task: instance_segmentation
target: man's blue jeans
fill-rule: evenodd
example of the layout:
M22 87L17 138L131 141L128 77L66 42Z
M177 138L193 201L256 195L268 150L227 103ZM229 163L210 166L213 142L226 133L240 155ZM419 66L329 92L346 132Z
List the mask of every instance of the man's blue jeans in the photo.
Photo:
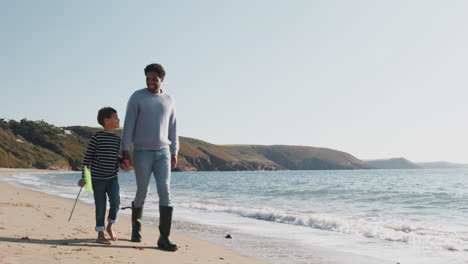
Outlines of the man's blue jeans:
M171 156L169 150L164 149L157 151L135 151L134 156L133 163L137 185L137 189L134 201L133 202L133 206L137 208L142 208L144 204L148 192L151 173L155 177L160 206L172 206L170 195L171 164Z
M105 224L104 226L105 219L106 207L107 201L107 196L109 197L109 201L110 207L108 217L108 222L115 223L117 219L117 214L119 209L120 203L120 189L117 175L116 177L109 179L99 179L93 178L92 181L93 189L95 204L96 228L94 229L97 231L105 231Z

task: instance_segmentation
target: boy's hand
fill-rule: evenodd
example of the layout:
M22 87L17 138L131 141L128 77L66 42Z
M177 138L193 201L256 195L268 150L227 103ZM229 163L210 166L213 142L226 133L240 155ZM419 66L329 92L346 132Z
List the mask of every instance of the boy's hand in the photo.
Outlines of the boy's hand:
M77 184L79 187L83 187L85 184L85 180L84 179L80 179Z
M177 167L177 155L173 154L171 156L171 169L173 169Z
M123 152L122 150L122 160L123 162L125 167L127 168L131 166L132 166L131 156L128 150L124 150Z

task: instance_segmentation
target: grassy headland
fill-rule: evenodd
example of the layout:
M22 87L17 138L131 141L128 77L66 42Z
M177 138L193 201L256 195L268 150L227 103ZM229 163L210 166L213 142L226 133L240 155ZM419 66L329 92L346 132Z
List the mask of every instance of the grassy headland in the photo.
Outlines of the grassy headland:
M223 171L246 170L304 170L327 169L371 169L370 165L345 152L324 148L277 145L270 146L254 145L216 145L193 138L179 137L180 141L179 162L178 170L187 171ZM19 121L0 119L0 167L13 168L27 168L81 170L81 161L90 137L101 128L81 126L57 127L42 121L32 121L24 119ZM117 129L116 133L121 135L122 129Z

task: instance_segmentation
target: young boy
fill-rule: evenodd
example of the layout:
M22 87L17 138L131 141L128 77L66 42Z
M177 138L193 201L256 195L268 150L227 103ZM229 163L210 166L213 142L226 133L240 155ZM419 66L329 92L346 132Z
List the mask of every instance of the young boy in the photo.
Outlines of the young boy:
M120 203L119 184L117 174L119 167L119 161L120 137L113 133L114 129L119 128L119 120L116 109L106 107L99 110L97 119L99 123L105 129L96 133L92 136L88 145L82 164L90 169L92 181L95 203L96 231L98 232L97 243L106 244L112 244L104 235L104 229L113 241L118 240L112 229L112 224L116 222ZM108 224L106 228L104 227L106 208L106 193L109 199L110 207L108 217ZM78 186L83 187L85 184L84 177L78 181Z

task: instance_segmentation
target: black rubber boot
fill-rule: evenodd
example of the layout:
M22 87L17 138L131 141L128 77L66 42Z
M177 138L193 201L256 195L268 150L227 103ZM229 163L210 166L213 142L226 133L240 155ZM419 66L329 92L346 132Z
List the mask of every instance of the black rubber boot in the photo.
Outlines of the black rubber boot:
M133 202L132 204L132 215L131 219L132 223L132 230L131 241L134 242L141 242L141 237L142 239L141 232L141 223L143 208L137 208L133 207Z
M177 245L173 244L169 239L170 232L171 228L172 218L173 207L161 206L159 207L160 215L160 221L159 225L160 235L158 242L158 247L163 250L168 251L175 251L178 249Z

